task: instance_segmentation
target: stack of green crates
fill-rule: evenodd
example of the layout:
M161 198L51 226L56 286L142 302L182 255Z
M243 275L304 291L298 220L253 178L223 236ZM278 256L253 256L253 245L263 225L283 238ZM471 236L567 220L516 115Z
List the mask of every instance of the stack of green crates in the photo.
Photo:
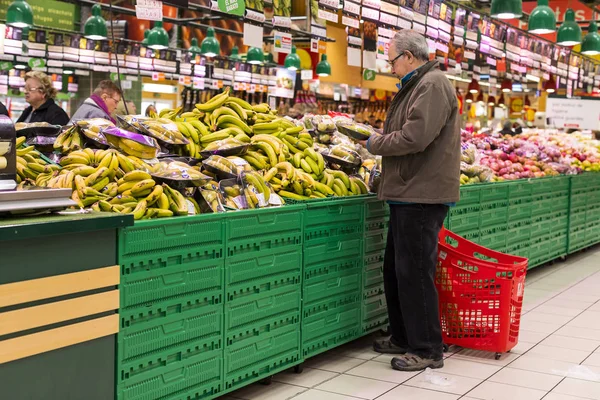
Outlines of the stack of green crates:
M243 211L227 215L226 222L226 236L227 250L225 266L225 335L224 367L225 391L229 391L286 369L301 362L301 329L300 322L301 302L303 222L304 206L288 206L283 208Z
M305 359L361 336L361 310L363 257L364 197L355 197L328 201L312 202L306 205L304 224L304 272L302 288L303 292L302 315L302 351Z
M223 314L224 232L221 215L211 215L203 218L185 217L163 220L136 222L134 227L122 229L119 234L119 262L121 266L120 301L120 329L118 334L117 375L117 400L133 400L167 398L197 398L211 396L222 390L223 336Z
M364 266L362 278L362 330L365 334L387 327L388 321L383 279L383 266L389 219L389 208L386 203L375 198L365 200L364 239Z
M569 217L570 221L569 253L583 249L596 243L600 240L600 196L598 192L600 189L600 180L594 173L580 175L573 178L571 184L571 205Z

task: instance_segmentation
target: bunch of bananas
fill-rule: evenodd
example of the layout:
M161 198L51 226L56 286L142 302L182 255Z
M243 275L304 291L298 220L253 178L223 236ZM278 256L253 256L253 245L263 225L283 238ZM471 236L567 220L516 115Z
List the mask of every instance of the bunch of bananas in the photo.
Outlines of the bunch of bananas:
M232 185L224 185L226 186L221 185L221 189L223 196L224 204L228 207L232 209L238 209L243 208L239 199L241 198L243 189L241 185L236 183Z
M336 196L348 196L359 195L368 193L368 188L364 181L361 178L353 176L348 176L345 172L337 170L325 169L323 178L321 179L321 183L325 184L333 190Z
M268 206L271 194L271 190L263 177L255 172L248 172L242 175L242 179L244 183L244 195L248 208L259 208Z
M102 118L94 118L90 119L80 120L75 124L79 127L80 132L88 138L96 142L106 145L107 143L106 139L102 132L103 129L114 127L114 124L107 120Z
M314 150L313 148L306 148L303 152L295 153L291 160L294 167L304 170L307 173L311 175L314 179L319 180L323 179L325 168L325 161L322 155Z
M278 16L281 16L290 17L292 8L291 5L291 0L273 0L273 4L274 14Z
M203 161L203 165L204 164L214 169L233 175L237 175L241 173L241 169L231 160L225 157L217 155L212 155L207 159Z
M61 133L57 136L53 145L54 150L62 154L67 154L73 151L83 148L83 140L80 133L78 131L77 127L74 125Z
M200 172L200 168L195 166L193 167L182 162L177 161L167 162L162 161L151 166L150 169L154 176L171 179L188 180L202 180L208 178L204 174Z
M184 145L189 143L189 141L180 129L178 125L173 123L170 119L164 118L160 118L156 119L149 119L138 122L144 132L144 129L149 135L166 143L173 144Z
M106 134L106 139L111 145L127 155L134 156L141 159L152 159L157 156L159 149L158 144L154 138L148 137L148 140L152 142L152 145L144 144L131 139Z
M242 157L254 167L258 169L266 169L274 166L280 162L286 161L289 156L289 152L288 148L283 141L274 135L266 134L256 134L251 139L251 143L257 151L262 152L264 156L257 156L256 152L249 152Z
M7 158L4 156L6 155L10 152L12 147L12 143L9 141L1 141L0 144L0 170L7 168L8 164ZM24 137L16 139L18 140L20 139L21 144L25 141L25 137Z
M359 155L355 152L340 145L337 145L330 148L329 155L344 161L354 164L361 164L362 161Z
M270 183L274 191L283 197L299 200L306 200L312 198L323 198L334 194L334 192L318 181L314 179L302 169L297 169L289 162L281 162L267 171L264 176L264 180Z
M60 169L60 167L56 165L48 163L41 157L41 153L36 150L34 146L27 146L23 148L19 148L25 141L25 137L17 137L16 164L16 180L19 184L27 182L30 183L35 182L40 174L54 172ZM5 160L2 156L1 158Z

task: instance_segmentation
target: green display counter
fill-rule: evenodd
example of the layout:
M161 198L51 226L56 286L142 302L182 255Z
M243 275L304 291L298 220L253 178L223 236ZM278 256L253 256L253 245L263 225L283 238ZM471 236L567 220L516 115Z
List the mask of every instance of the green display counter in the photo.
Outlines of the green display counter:
M4 399L43 399L47 400L86 399L106 400L115 398L115 348L118 323L120 269L117 263L117 230L134 224L132 217L112 214L90 215L29 217L25 218L5 218L0 221L0 388Z
M383 288L383 261L389 214L388 206L373 195L321 200L275 208L137 222L119 232L118 262L121 267L121 302L116 375L118 400L188 399L213 399L292 367L300 372L304 360L387 326L387 313ZM531 268L600 242L600 174L583 175L466 186L461 188L461 200L449 213L446 226L467 238L493 249L529 257Z

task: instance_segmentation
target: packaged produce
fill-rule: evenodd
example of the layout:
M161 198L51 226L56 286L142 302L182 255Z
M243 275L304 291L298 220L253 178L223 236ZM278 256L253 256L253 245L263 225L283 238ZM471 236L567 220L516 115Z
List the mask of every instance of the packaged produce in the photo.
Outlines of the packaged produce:
M367 140L374 132L372 128L366 125L362 124L356 123L348 119L341 119L336 122L336 126L339 132L357 140Z
M151 175L158 183L166 183L171 187L178 190L182 190L187 187L196 187L201 186L209 182L212 178L202 173L196 168L182 162L168 159L162 159L154 165L153 164Z
M224 157L217 155L213 155L202 161L203 167L209 172L213 173L220 179L229 179L236 178L241 171L239 167L234 163L230 160Z
M245 154L250 146L250 143L245 143L237 139L231 137L226 139L209 143L200 153L203 158L207 158L213 155L217 155L225 157L232 156L236 156Z
M111 128L115 128L115 125L111 122L105 119L101 118L95 118L91 119L79 120L76 124L79 128L80 132L87 138L91 140L104 146L108 146L108 142L102 132L104 129Z
M42 122L26 123L21 122L15 124L15 129L18 137L19 136L31 137L39 135L50 136L55 136L61 131L62 127L59 125L52 125L46 122Z
M239 210L247 209L248 207L244 193L241 181L237 177L230 179L224 179L219 182L219 190L222 196L224 206L230 209Z
M119 118L127 124L127 125L135 127L137 130L165 143L169 144L184 145L189 143L188 139L179 130L178 125L169 119L163 118L154 119L152 118L137 116L123 116Z
M317 115L312 118L312 123L318 133L330 133L335 132L336 126L332 118L328 116L322 115Z
M269 184L265 181L263 177L257 173L252 171L253 172L243 172L240 177L243 184L243 194L246 200L246 204L248 208L262 208L270 205L270 198L272 190Z
M108 143L125 153L125 154L135 156L142 159L151 159L156 158L160 149L159 145L154 138L131 132L119 128L113 127L114 128L103 129L102 133L104 134Z
M360 156L357 152L342 145L337 145L330 148L322 153L323 157L328 161L332 163L336 164L342 167L355 168L362 164L362 160Z

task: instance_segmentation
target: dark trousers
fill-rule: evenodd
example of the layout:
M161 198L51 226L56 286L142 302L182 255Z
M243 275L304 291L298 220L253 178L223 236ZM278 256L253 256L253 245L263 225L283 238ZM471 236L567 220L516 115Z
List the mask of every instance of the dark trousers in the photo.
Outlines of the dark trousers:
M384 281L389 320L393 344L407 348L411 353L427 358L440 359L443 355L443 347L439 314L438 295L435 285L435 274L437 262L437 250L438 236L448 211L448 205L407 204L405 205L390 205L390 215L388 235L384 260Z

